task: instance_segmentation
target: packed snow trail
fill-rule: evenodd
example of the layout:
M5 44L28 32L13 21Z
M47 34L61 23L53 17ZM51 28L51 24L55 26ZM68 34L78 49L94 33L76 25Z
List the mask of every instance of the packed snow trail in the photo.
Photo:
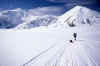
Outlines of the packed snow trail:
M29 63L23 66L100 66L100 64L97 60L96 62L96 58L91 55L92 54L91 50L93 50L95 51L92 52L99 50L98 49L97 47L95 46L99 45L94 43L92 46L88 41L84 41L76 40L78 41L74 41L74 43L71 43L67 42L67 44L65 43L60 47L62 48L59 48L57 52L48 59L47 57L46 59L46 55L48 58L48 54L47 56L48 52L44 54L41 55L35 59L34 59ZM53 51L55 49L53 46ZM97 49L98 50L96 50L93 49ZM49 53L49 54L53 54L51 53ZM49 51L51 50L50 48ZM57 47L56 45L55 47ZM100 55L99 53L96 54L99 54Z
M74 32L78 32L78 37L76 41L73 42L75 43L69 43L68 39L65 43L64 41L60 41L60 43L51 49L48 50L48 52L46 52L43 54L42 54L38 57L29 63L24 66L100 66L99 60L100 62L100 56L99 58L100 54L99 51L100 45L99 45L100 43L99 38L100 38L99 35L100 32L98 31L99 32L95 32L95 28L92 27L87 29L87 27L84 27L84 30L83 28L81 29L77 28L79 27L75 28L72 30L71 29L72 34ZM66 40L67 38L68 37L63 37L64 40ZM76 31L75 29L79 29L79 30ZM84 34L80 32L85 32ZM94 37L94 36L98 36L98 37ZM91 32L92 29L92 34Z
M0 63L3 66L23 66L23 65L25 62L26 64L24 66L73 66L100 66L100 52L99 54L100 46L100 38L99 25L98 25L95 29L93 25L93 27L83 26L81 29L80 27L74 28L69 28L68 30L66 29L53 31L47 30L49 31L39 31L41 30L36 31L30 30L30 32L28 31L2 31L0 35L0 36L5 38L0 39L1 40L0 44L1 44L0 50L1 54L0 57L0 61L4 60L4 63ZM68 41L71 39L72 33L75 33L73 32L77 32L78 36L76 41L72 44L71 45ZM30 62L28 64L26 62L28 61L37 55L43 51L52 45L52 47L54 43L55 47L52 48L47 51L46 51L42 54L41 54L34 59ZM7 63L10 62L12 63ZM10 36L10 40L9 38ZM82 33L83 32L85 33ZM55 45L56 44L58 45ZM6 48L8 49L5 49ZM4 52L6 53L3 53ZM7 53L8 52L10 53ZM8 58L9 57L11 58Z
M54 56L53 57L56 57L57 55L58 54L58 57L59 59L60 57L59 56L61 56L57 53L61 52L59 53L62 54L63 54L65 48L65 44L61 44L58 43L54 44L50 47L44 51L43 51L28 61L24 64L22 65L25 66L26 66L30 64L30 63L35 64L39 59L40 58L44 56L44 54L48 53L49 52L53 49L55 52L55 49L58 49L57 51ZM50 61L50 60L49 60L46 65L51 62ZM62 46L60 49L59 48L58 46L60 46L58 45ZM52 60L54 58L50 59ZM60 50L59 52L58 50L59 50Z
M44 51L43 51L34 57L24 64L22 65L25 66L36 59L37 58L43 54L47 52L51 49L55 47L57 44L54 44L54 45L50 47Z

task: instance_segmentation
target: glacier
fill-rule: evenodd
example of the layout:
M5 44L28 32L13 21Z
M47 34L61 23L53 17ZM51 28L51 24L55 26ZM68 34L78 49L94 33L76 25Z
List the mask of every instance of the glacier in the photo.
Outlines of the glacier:
M56 21L50 23L53 23L48 25L47 26L49 27L41 26L36 28L26 29L24 31L23 27L22 30L18 29L0 30L0 37L3 37L1 38L0 39L0 65L3 66L100 66L100 52L99 54L100 44L100 25L99 21L100 21L99 13L95 11L82 6L77 6L75 7L64 14L62 15L57 17ZM30 19L28 18L26 19L28 22L25 23L25 26L29 26L26 24L29 24L35 20L36 19L38 19L38 17L35 17L34 20L31 15L30 17L32 18L29 22L27 19ZM77 39L75 42L72 35L75 31L78 35ZM68 25L70 24L75 24L75 26L73 27ZM73 43L70 43L69 40L73 40ZM17 26L19 26L22 24L23 26L24 22ZM44 21L47 19L43 20ZM26 18L22 18L24 19Z

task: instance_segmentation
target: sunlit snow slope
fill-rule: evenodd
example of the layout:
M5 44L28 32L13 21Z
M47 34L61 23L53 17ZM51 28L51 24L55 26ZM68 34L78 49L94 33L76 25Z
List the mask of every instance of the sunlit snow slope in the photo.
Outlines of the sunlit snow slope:
M87 8L81 6L77 6L67 13L66 13L60 17L59 17L58 21L60 22L56 25L61 27L59 28L53 28L55 27L49 28L51 27L45 28L35 28L28 30L30 29L24 30L14 30L16 29L8 30L0 30L0 66L100 66L100 51L99 53L100 47L100 34L99 13L97 14L98 13ZM87 24L80 23L82 22L78 20L77 23L75 20L75 27L70 27L66 29L66 28L62 26L68 25L64 23L71 22L72 17L71 19L67 21L65 20L71 15L77 20L74 14L77 14L76 13L83 16L88 18L91 18L86 16L89 16L83 14L86 13L90 15L90 16L93 16L95 21L92 23L91 19L89 25L85 22ZM75 31L77 34L77 39L75 42L73 39L73 36L72 36ZM80 8L83 9L82 14L80 13ZM73 40L73 42L74 43L70 43L69 40ZM73 10L75 10L75 13L74 12ZM89 11L90 12L85 12L87 11ZM83 10L85 9L86 11ZM77 12L78 10L79 12ZM91 15L90 14L91 11ZM71 14L72 12L73 14ZM81 19L83 20L83 18ZM67 15L68 14L70 15Z
M85 7L81 6L77 6L73 8L67 12L63 15L58 18L58 23L63 24L65 24L72 27L82 24L87 24L91 25L97 23L99 23L100 19L100 13Z
M57 19L57 16L50 15L47 15L43 16L32 16L24 18L28 20L23 21L25 22L21 24L16 27L16 29L30 29L42 26L48 27L46 26L56 23ZM30 19L27 19L28 18Z

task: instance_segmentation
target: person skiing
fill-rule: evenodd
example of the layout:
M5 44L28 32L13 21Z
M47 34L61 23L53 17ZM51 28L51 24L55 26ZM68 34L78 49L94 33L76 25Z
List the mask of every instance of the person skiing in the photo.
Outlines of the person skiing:
M73 33L74 40L76 40L77 34L78 33Z

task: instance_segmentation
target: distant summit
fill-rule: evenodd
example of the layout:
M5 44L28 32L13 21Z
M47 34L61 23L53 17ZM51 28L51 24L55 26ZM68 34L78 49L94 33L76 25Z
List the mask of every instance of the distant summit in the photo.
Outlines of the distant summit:
M21 24L16 27L18 29L28 29L38 27L43 26L47 27L46 26L54 27L58 25L59 26L63 25L62 26L64 25L70 27L72 27L84 24L91 25L95 23L99 23L100 19L100 14L99 16L100 13L85 7L81 6L77 6L68 11L64 14L58 17L54 16L44 16L40 17L42 16L38 17L32 17L31 19L31 17L28 19L24 21L28 21Z
M89 25L98 24L100 20L100 13L86 7L81 6L77 6L73 8L62 15L61 16L49 15L39 16L35 16L31 13L28 12L24 10L19 8L11 10L7 10L3 11L0 12L0 29L10 29L14 28L21 29L29 29L42 26L45 27L49 27L47 26L54 27L60 26L62 25L66 26L70 27L68 26L72 27L85 24Z
M77 6L73 8L67 12L63 15L58 18L58 22L61 24L66 24L66 23L70 26L72 27L80 24L87 24L92 25L94 23L99 21L100 19L100 14L99 16L100 13L97 12L88 8L81 6Z

